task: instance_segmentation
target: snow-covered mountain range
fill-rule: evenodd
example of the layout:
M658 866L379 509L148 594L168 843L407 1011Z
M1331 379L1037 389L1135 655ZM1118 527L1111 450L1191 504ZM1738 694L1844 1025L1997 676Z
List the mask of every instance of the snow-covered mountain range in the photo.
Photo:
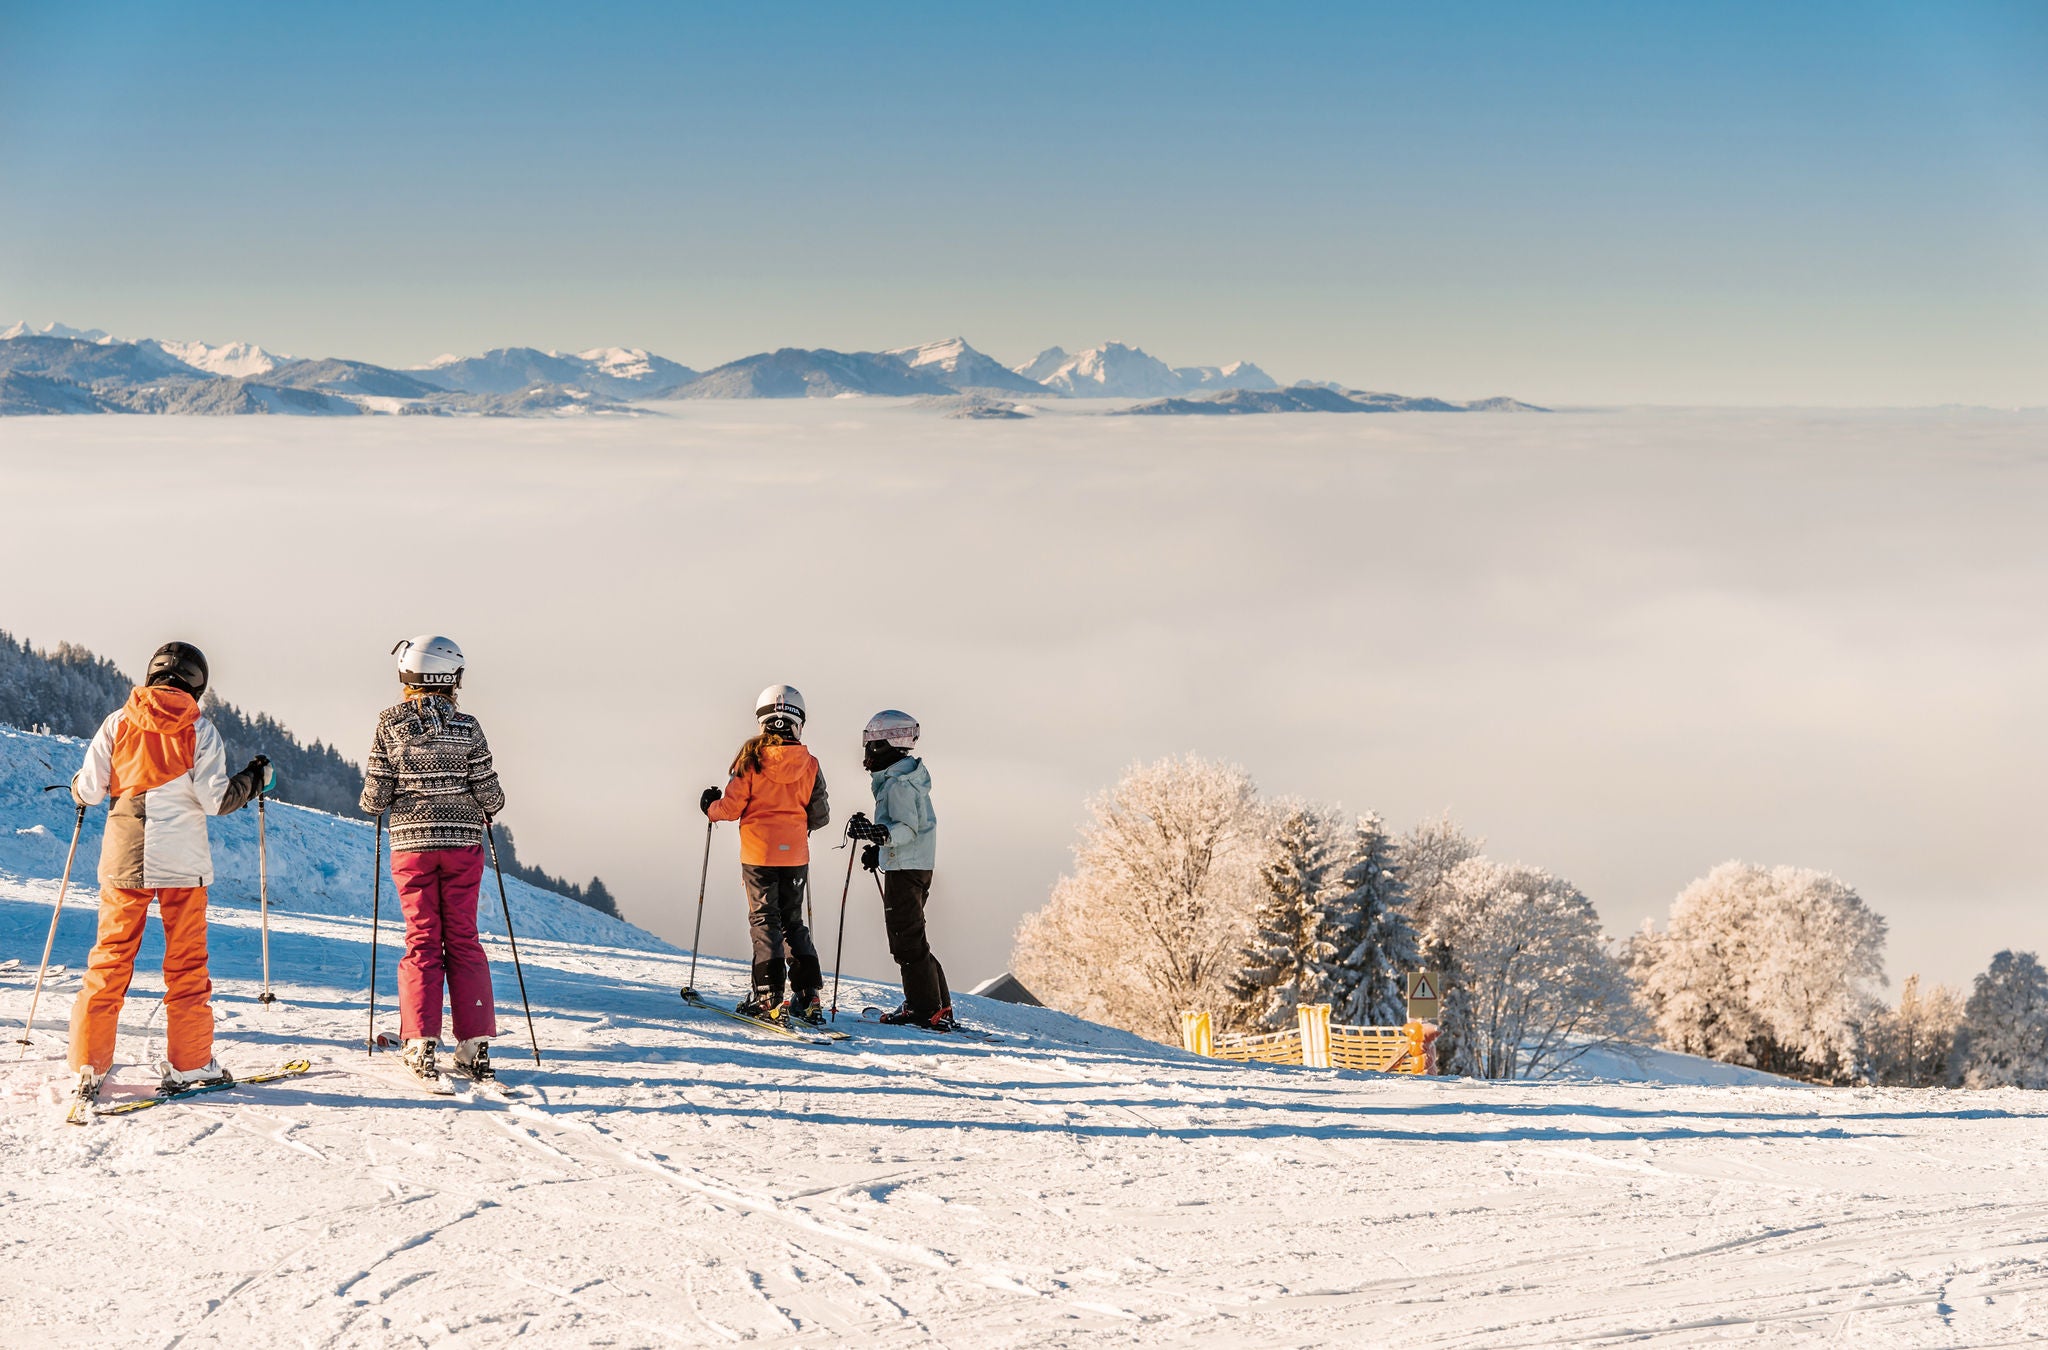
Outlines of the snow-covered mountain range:
M1320 407L1313 395L1237 405L1216 402L1240 395L1283 392L1276 381L1252 362L1174 367L1133 345L1111 341L1074 354L1055 346L1019 366L1004 365L959 337L873 353L785 347L699 371L638 347L601 347L572 352L526 347L496 348L477 356L445 355L425 365L399 369L339 358L298 359L251 343L116 338L99 329L18 323L0 332L0 416L112 412L353 416L367 414L512 415L631 414L658 400L877 396L943 398L957 395L1164 401L1146 412L1297 411ZM1375 410L1446 411L1482 407L1364 394Z

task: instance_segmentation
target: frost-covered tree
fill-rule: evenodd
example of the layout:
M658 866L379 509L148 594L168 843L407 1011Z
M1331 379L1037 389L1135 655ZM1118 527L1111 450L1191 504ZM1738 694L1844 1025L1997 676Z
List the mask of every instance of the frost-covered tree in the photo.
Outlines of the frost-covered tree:
M1409 897L1399 868L1397 846L1377 814L1369 813L1357 818L1336 892L1325 907L1330 920L1333 955L1324 975L1335 1021L1351 1025L1395 1026L1406 1020L1406 1005L1402 974L1420 967L1417 935L1409 917Z
M1472 1007L1470 1052L1478 1073L1487 1078L1544 1078L1595 1048L1625 1038L1640 1026L1626 975L1609 951L1592 904L1569 882L1536 868L1475 858L1458 864L1449 877L1435 920L1454 946Z
M1410 918L1424 949L1423 968L1438 972L1440 1003L1436 1052L1438 1071L1445 1074L1473 1077L1479 1074L1472 1000L1465 971L1450 933L1438 917L1451 893L1448 879L1459 865L1482 856L1484 840L1467 835L1446 815L1416 826L1400 842L1398 867L1410 899Z
M1904 980L1898 1007L1873 1013L1866 1028L1866 1047L1870 1082L1880 1086L1921 1087L1943 1086L1951 1081L1953 1052L1964 1013L1962 998L1954 991L1940 984L1923 993L1917 973Z
M1417 825L1399 843L1399 870L1411 904L1410 920L1426 941L1441 936L1432 922L1435 910L1448 893L1448 878L1460 863L1483 856L1484 840L1467 835L1446 815Z
M1179 1011L1197 1007L1227 1013L1234 1006L1230 984L1238 971L1270 828L1254 786L1243 770L1190 756L1132 768L1114 787L1093 800L1075 852L1075 871L1057 883L1046 906L1024 920L1017 935L1014 962L1019 978L1050 1005L1172 1043L1179 1039Z
M1332 941L1332 925L1325 911L1336 863L1332 815L1324 809L1295 801L1280 805L1268 855L1259 872L1260 892L1240 970L1232 982L1237 1022L1271 1031L1295 1025L1298 1007L1327 1000L1328 971L1337 950Z
M1954 1053L1957 1081L1969 1088L2012 1086L2033 1089L2048 1087L2048 973L2033 953L2007 950L1996 953L1988 969L1975 978Z
M1824 872L1785 866L1769 868L1729 861L1687 887L1673 902L1667 932L1637 937L1629 951L1642 1000L1665 1044L1680 1051L1816 1081L1852 1083L1864 1075L1865 1028L1879 1003L1874 990L1883 984L1882 954L1887 926L1846 883Z

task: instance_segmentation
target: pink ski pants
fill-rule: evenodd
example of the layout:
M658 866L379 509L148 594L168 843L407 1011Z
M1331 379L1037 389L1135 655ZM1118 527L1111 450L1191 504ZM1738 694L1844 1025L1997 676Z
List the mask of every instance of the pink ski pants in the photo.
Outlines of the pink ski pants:
M485 848L477 846L392 855L392 870L406 921L405 955L401 958L398 980L402 1038L439 1038L442 1025L442 989L445 981L453 1011L454 1039L496 1036L493 994L489 965L478 935L477 910Z

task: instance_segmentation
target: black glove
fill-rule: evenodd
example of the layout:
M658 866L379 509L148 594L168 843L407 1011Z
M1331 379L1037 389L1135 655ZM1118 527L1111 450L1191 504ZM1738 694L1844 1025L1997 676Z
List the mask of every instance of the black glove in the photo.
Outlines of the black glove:
M275 776L267 756L259 754L252 758L243 772L252 778L257 792L266 792L274 786Z
M850 839L861 839L866 837L866 830L870 823L865 813L856 811L848 820L845 827L845 836Z
M700 798L700 810L708 816L710 806L723 798L722 788L711 787L704 790Z
M860 864L866 870L872 873L877 871L879 867L879 846L875 844L868 844L862 850L860 856Z

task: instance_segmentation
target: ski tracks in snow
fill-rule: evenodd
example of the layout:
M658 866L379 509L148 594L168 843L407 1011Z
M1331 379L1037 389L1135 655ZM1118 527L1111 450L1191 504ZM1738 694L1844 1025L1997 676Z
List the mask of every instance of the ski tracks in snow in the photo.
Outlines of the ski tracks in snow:
M2048 1110L2022 1094L1883 1093L1608 1084L1499 1085L1382 1079L1200 1062L1050 1013L973 1005L1006 1039L984 1043L861 1029L845 1046L786 1046L681 1015L674 957L536 942L528 967L547 1064L500 1068L527 1092L427 1097L389 1055L361 1053L360 992L306 984L262 1012L224 971L252 965L241 928L217 933L223 1058L238 1069L304 1053L313 1073L81 1128L52 1125L54 1060L0 1062L0 1281L13 1334L40 1342L176 1345L718 1345L948 1347L1373 1344L1457 1347L1767 1339L1772 1343L1928 1346L2021 1339L2048 1321ZM138 999L123 1027L123 1053L140 1052L149 1008ZM0 980L0 1018L26 1011L20 979ZM62 997L39 1018L38 1041L58 1041ZM700 981L717 990L742 976L720 961Z

